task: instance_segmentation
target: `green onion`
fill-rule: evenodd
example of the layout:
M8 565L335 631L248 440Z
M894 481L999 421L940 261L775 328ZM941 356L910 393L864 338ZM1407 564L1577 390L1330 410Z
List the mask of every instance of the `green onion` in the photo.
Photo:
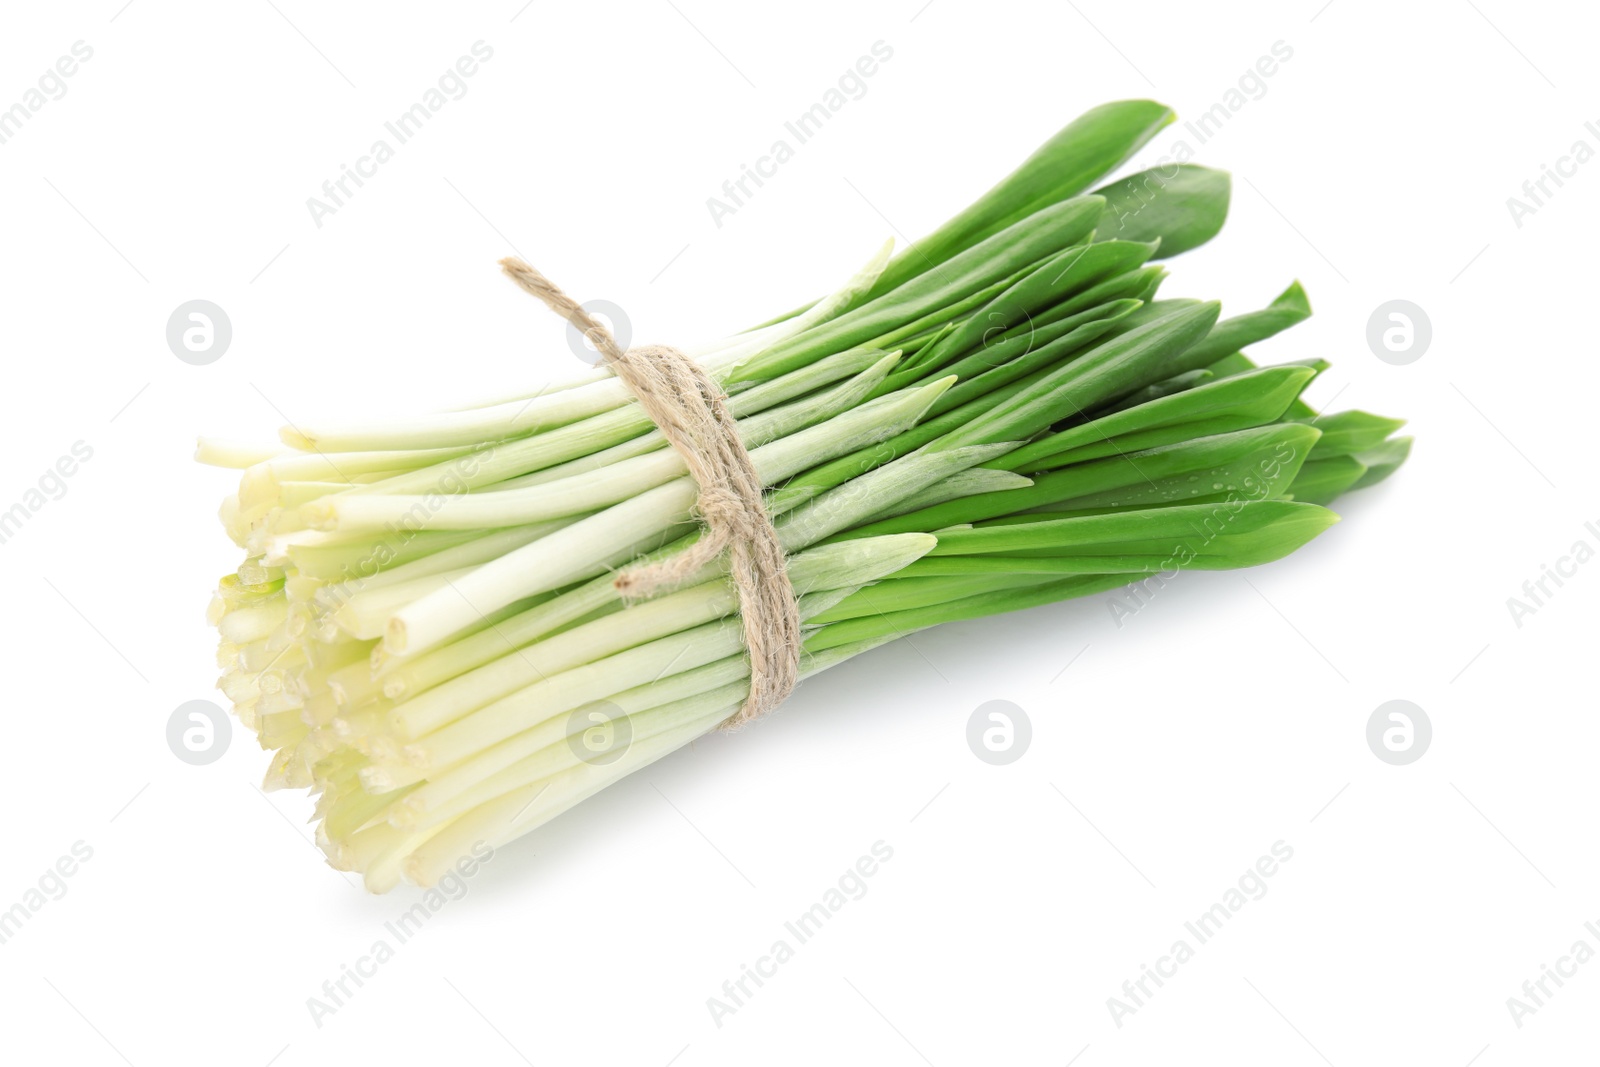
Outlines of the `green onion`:
M1149 261L1200 245L1218 233L1229 203L1228 175L1187 165L1106 180L1173 115L1164 105L1134 100L1099 107L1066 127L1007 178L925 240L891 258L889 245L832 294L744 333L687 348L720 386L760 479L801 611L803 677L929 626L1092 595L1153 574L1261 565L1287 555L1338 520L1324 504L1390 475L1409 454L1398 421L1358 412L1318 415L1299 396L1325 365L1318 360L1260 368L1241 351L1303 321L1312 309L1297 283L1262 310L1224 319L1216 302L1155 298L1168 273ZM612 579L617 568L679 555L701 537L688 468L606 366L434 414L290 427L279 450L202 440L197 459L243 471L220 516L246 559L220 582L207 614L220 633L221 688L271 756L266 785L314 790L319 843L335 867L361 872L370 890L434 882L463 854L520 837L611 783L728 721L750 691L738 599L721 558L646 601L626 603Z

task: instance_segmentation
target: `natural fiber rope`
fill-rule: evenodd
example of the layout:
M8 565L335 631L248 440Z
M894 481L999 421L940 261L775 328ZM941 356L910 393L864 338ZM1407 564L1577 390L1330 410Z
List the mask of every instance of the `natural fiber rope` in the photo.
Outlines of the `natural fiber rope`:
M788 697L798 679L801 633L798 606L779 539L765 509L761 483L718 386L701 367L673 347L654 345L621 350L608 329L535 269L513 256L499 261L507 276L581 331L638 400L642 408L684 460L699 489L698 508L706 530L687 550L659 562L633 567L618 574L614 584L628 598L640 598L684 580L727 549L750 661L750 691L744 705L722 726L735 729L771 710Z

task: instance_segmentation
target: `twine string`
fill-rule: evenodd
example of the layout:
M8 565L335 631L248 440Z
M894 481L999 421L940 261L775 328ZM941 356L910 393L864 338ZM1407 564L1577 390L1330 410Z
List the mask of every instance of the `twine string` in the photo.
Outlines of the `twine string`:
M743 632L750 661L750 691L742 707L722 725L734 729L758 718L784 701L797 683L802 636L796 596L787 573L785 555L764 504L763 487L719 387L700 366L675 348L662 345L636 346L623 352L608 328L534 268L514 256L499 261L503 271L516 284L573 325L591 342L685 463L698 488L697 508L706 529L688 549L665 559L628 568L617 575L615 585L627 599L644 598L684 580L727 550L730 576L739 601Z

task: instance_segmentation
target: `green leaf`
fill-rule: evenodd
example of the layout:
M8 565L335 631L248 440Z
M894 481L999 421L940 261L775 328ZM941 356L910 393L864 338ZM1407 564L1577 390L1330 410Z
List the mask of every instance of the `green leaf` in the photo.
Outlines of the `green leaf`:
M1355 458L1367 468L1366 472L1352 485L1350 489L1361 489L1379 483L1395 472L1408 458L1414 438L1408 436L1386 441L1374 448L1357 454Z
M947 261L1049 205L1078 195L1123 164L1176 116L1169 107L1152 101L1132 100L1109 103L1088 111L1056 133L1014 171L963 211L898 255L890 263L872 290L874 296L889 292L914 277L943 266Z
M1166 275L1165 269L1158 266L1145 266L1110 278L1094 285L1052 307L1042 310L1029 322L1014 326L1002 336L1007 338L1046 326L1062 318L1068 317L1102 304L1129 299L1145 304L1151 301Z
M847 598L834 607L807 618L808 625L823 625L859 617L936 606L944 602L1006 589L1035 585L1040 581L1034 573L971 573L958 575L906 576L901 573Z
M1013 560L1056 559L1059 567L1081 573L1148 572L1172 569L1222 569L1260 564L1283 558L1339 519L1327 509L1305 502L1243 499L1127 512L936 532L939 542L927 557L1002 555Z
M1104 341L1080 357L1055 370L1034 385L931 446L945 448L999 440L1023 440L1068 417L1166 376L1165 365L1208 332L1215 322L1221 306L1213 302L1180 309L1135 330Z
M1206 367L1181 373L1154 383L1118 400L1114 403L1097 409L1096 415L1120 411L1194 388L1215 378L1213 372Z
M1046 208L954 257L939 269L907 280L902 286L795 337L779 343L732 368L724 380L724 385L773 377L840 350L870 341L924 316L944 309L1082 240L1090 234L1104 204L1099 197L1076 197Z
M1296 421L1315 426L1322 431L1322 437L1313 452L1313 459L1326 459L1334 456L1354 454L1376 447L1405 424L1405 420L1386 418L1357 410L1349 410L1330 415L1319 415Z
M1262 367L1242 354L1237 352L1212 364L1208 367L1216 378L1233 377L1257 370L1284 367L1301 367L1310 369L1313 373L1313 377L1326 371L1331 365L1328 361L1314 357L1287 361Z
M974 352L944 370L961 378L961 382L944 397L934 413L939 414L1056 363L1065 362L1074 354L1100 341L1125 317L1139 309L1136 301L1122 299L1043 326L1032 333L1017 334Z
M1366 466L1353 456L1345 455L1305 462L1289 489L1295 500L1317 504L1327 504L1357 484L1367 472Z
M1187 390L1124 410L1112 412L1035 441L1004 458L999 465L1020 473L1046 470L1087 459L1156 446L1194 437L1265 424L1276 420L1314 374L1309 368L1291 367L1261 369Z
M1269 499L1285 491L1317 443L1317 432L1309 426L1275 424L1207 437L1090 462L1037 478L1036 485L1047 484L1068 491L1051 504L1050 511L1163 506L1235 494L1255 499Z
M1217 435L1088 462L1040 476L1029 487L978 493L856 528L841 537L863 537L923 530L939 530L966 523L1035 521L1042 512L1084 511L1099 508L1128 510L1224 499L1231 493L1264 500L1283 493L1295 476L1318 436L1314 429L1296 424L1277 424ZM1007 456L991 465L1004 467Z
M1306 320L1313 313L1300 282L1295 281L1266 308L1227 319L1219 323L1210 335L1186 354L1185 362L1194 367L1208 366L1252 344L1258 343Z
M1160 241L1159 258L1167 258L1203 245L1220 231L1227 217L1231 190L1229 173L1193 164L1182 163L1156 167L1118 180L1094 191L1107 201L1097 232L1097 239L1108 238L1137 241Z
M1051 326L1040 334L1051 334L1047 343L1031 348L1027 337L1018 337L975 354L947 369L947 374L969 373L990 360L1003 357L1006 361L961 381L937 399L930 411L933 417L886 440L810 469L789 482L784 491L816 490L830 488L909 453L967 425L1011 397L1017 396L1050 373L1051 367L1093 343L1136 304L1131 301L1121 301ZM1054 337L1055 330L1070 326L1066 333Z
M1026 331L1035 316L1094 284L1139 268L1155 251L1155 244L1124 241L1106 241L1067 249L1047 259L964 321L940 342L938 350L926 355L927 366L934 367L1015 330Z
M840 602L834 610L844 609L857 600L865 609L856 617L821 628L808 636L804 644L805 650L814 653L860 641L902 636L938 624L1005 613L1105 591L1129 584L1126 574L1095 574L1066 577L1018 588L1006 588L902 611L878 611L871 608L877 587L863 590Z

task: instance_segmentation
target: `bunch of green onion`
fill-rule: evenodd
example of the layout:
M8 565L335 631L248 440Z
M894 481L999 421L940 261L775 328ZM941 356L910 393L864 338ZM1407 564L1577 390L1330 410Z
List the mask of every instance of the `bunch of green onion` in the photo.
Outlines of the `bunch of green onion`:
M1322 504L1389 475L1408 453L1396 421L1357 412L1320 416L1298 398L1325 363L1258 367L1240 351L1305 319L1311 310L1297 283L1263 310L1219 321L1218 303L1155 298L1166 272L1152 261L1202 244L1220 230L1229 200L1227 175L1189 164L1148 171L1089 192L1174 117L1160 104L1132 100L1096 108L1062 130L1010 176L935 233L892 259L887 247L836 293L766 324L688 352L718 381L763 483L804 621L803 677L923 628L1088 595L1175 571L1250 566L1282 558L1337 520ZM361 872L369 889L431 884L474 847L502 845L730 719L749 690L737 598L721 562L649 600L626 604L612 581L618 568L679 552L698 536L695 487L683 462L604 366L569 381L441 414L285 429L286 450L262 451L202 439L199 460L244 471L221 519L247 558L216 590L209 616L220 632L221 688L272 757L266 784L315 790L318 841L335 867Z

